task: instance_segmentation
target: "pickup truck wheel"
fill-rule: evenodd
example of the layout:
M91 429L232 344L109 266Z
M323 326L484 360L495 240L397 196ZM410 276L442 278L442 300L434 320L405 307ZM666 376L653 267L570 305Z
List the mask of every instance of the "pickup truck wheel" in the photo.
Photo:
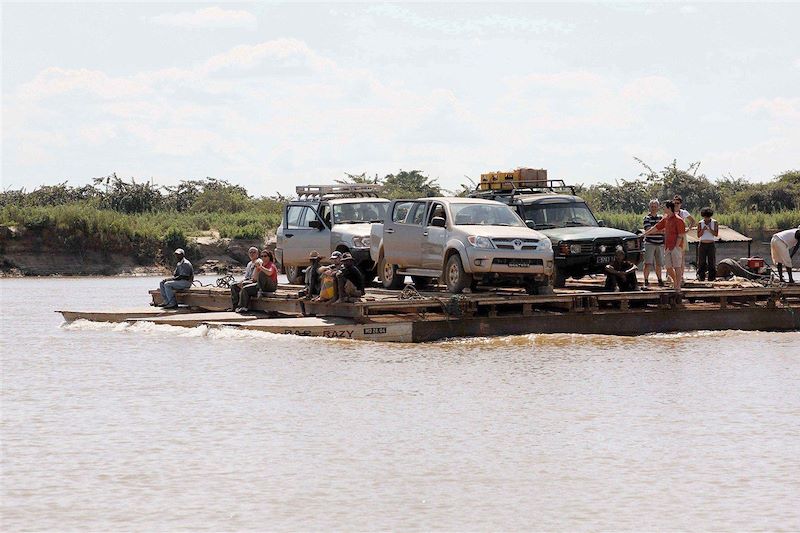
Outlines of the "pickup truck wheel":
M464 288L472 286L472 276L466 273L464 269L459 254L454 254L447 260L445 271L445 281L449 292L456 294L463 292Z
M302 270L299 266L286 266L285 271L289 284L303 284L305 280Z
M421 276L411 276L413 282L416 288L419 290L427 288L431 284L432 279L427 277Z
M388 264L383 257L380 262L380 270L382 278L382 284L384 288L391 289L399 289L404 281L402 276L397 275L397 269L396 265Z
M554 274L553 286L557 288L564 288L565 286L567 276L565 272L556 266Z

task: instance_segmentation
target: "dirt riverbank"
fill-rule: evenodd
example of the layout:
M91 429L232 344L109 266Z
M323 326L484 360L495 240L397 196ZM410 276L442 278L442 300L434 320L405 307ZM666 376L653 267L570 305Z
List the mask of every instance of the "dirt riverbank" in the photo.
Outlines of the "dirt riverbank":
M117 246L113 249L103 249L88 243L65 243L54 234L45 230L22 229L3 227L0 233L0 277L43 276L61 275L66 276L106 276L123 275L134 276L159 275L171 272L173 263L170 251L161 249L154 258L143 258L140 252L133 247ZM247 251L250 246L274 248L274 241L265 243L264 240L224 239L207 236L189 239L185 247L197 273L213 274L240 271L248 260Z

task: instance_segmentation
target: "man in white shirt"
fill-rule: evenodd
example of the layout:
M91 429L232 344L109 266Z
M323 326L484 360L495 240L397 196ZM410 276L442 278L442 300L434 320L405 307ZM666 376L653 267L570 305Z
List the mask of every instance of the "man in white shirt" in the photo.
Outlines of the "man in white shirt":
M792 272L792 258L800 246L800 225L798 228L785 230L774 234L770 244L772 261L777 266L779 279L783 281L782 275L783 267L786 266L789 282L794 283Z
M232 303L231 310L235 310L238 306L242 289L244 285L254 283L254 276L256 265L261 263L261 259L259 257L259 249L255 247L249 247L248 254L250 260L247 264L244 272L244 276L242 281L235 283L230 286Z
M705 281L706 277L706 272L708 272L708 281L715 281L716 277L716 268L715 241L718 237L719 233L719 224L713 217L713 210L709 207L704 207L701 211L702 220L698 223L697 234L699 241L697 250L698 258L697 280Z

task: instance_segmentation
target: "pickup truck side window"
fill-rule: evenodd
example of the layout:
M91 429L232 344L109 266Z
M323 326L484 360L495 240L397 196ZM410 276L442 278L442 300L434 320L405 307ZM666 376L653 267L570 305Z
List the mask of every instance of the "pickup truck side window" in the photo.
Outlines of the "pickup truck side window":
M324 223L330 228L331 226L331 209L329 204L324 204L320 206L321 216Z
M296 205L291 205L287 208L286 225L286 229L298 229L304 227L302 224L303 219L305 216L305 212L308 208L306 206Z
M416 202L412 210L407 219L409 224L421 226L424 220L426 207L426 204L422 202Z
M428 225L431 225L432 219L435 217L440 217L446 220L447 218L445 209L443 205L439 203L435 203L432 208L429 216L427 222Z
M407 201L409 202L397 202L394 206L392 214L392 222L397 223L404 223L408 214L410 210L413 206L413 202Z

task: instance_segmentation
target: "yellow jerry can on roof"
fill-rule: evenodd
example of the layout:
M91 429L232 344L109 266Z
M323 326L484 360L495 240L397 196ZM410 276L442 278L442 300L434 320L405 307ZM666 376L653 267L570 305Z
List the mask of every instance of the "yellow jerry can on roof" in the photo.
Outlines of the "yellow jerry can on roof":
M515 188L527 187L534 188L547 186L547 169L518 168L517 170L503 172L499 171L481 174L481 178L479 186L480 190L511 190Z

